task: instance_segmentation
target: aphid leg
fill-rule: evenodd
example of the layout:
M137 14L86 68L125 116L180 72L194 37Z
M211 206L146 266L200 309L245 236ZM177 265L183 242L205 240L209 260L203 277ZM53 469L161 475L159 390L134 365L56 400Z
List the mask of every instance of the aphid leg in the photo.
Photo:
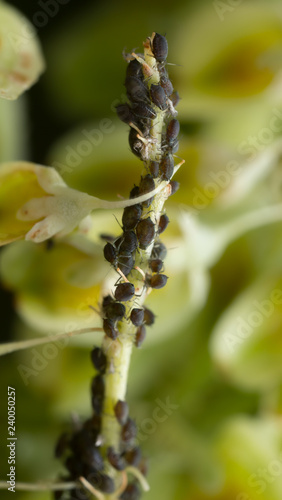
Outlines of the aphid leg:
M140 267L136 266L133 268L136 269L142 276L145 282L145 274L144 272Z
M124 280L125 282L129 283L129 281L123 273L118 267L116 270Z
M99 491L94 488L91 483L88 482L85 478L81 476L79 479L80 481L87 490L95 497L99 500L104 500L105 498L105 496Z

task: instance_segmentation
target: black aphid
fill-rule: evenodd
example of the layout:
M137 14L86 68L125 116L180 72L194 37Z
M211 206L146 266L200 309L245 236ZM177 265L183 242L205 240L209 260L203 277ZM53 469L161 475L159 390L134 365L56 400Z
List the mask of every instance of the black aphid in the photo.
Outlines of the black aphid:
M138 246L138 242L137 237L134 231L130 230L129 231L125 231L123 234L122 241L120 245L119 250L120 253L124 252L128 252L132 253L136 250Z
M136 117L146 119L153 119L157 117L157 114L152 107L147 104L143 103L145 102L141 102L137 104L132 105L132 109Z
M115 415L120 425L124 425L126 422L128 418L129 412L128 404L124 401L119 400L116 404L114 408Z
M131 322L137 327L141 325L143 323L144 319L144 309L135 308L131 310L130 318Z
M150 309L145 307L144 310L144 323L146 326L150 326L154 324L155 320L155 315Z
M160 163L160 171L164 180L170 180L171 176L172 177L174 170L174 162L173 157L171 154L167 154L167 155L163 157Z
M174 107L175 108L178 104L180 100L179 92L175 91L171 94L170 99Z
M107 451L107 457L110 464L116 469L120 471L125 469L126 465L126 463L124 459L121 455L116 452L115 452L113 447L109 447Z
M116 340L118 336L118 332L115 327L114 321L111 320L107 318L106 317L103 321L103 329L106 335L113 340Z
M139 190L139 186L134 186L130 192L130 199L132 199L139 196L140 192Z
M142 220L137 224L136 231L136 233L139 243L141 249L144 249L148 247L153 240L155 235L155 226L151 219L147 218Z
M163 261L160 259L151 259L149 262L149 266L151 270L155 273L160 273L163 267Z
M144 177L142 177L139 188L140 192L140 194L144 194L148 193L154 189L155 187L155 182L153 178L150 174L149 174ZM152 202L153 198L150 198L142 203L143 206L145 207L149 207L149 206Z
M124 304L117 302L113 301L115 302L110 303L105 310L106 317L111 320L116 321L120 321L124 317L126 309L125 308Z
M114 295L115 295L116 300L123 302L128 301L134 297L135 293L135 288L133 284L128 282L124 283L121 283L117 285Z
M159 174L159 162L155 161L151 161L149 167L149 169L153 178L157 178Z
M119 268L126 277L131 271L134 266L135 260L132 254L126 251L119 253L118 260Z
M170 221L167 215L166 214L162 214L159 221L158 228L158 234L159 234L163 233L166 229Z
M135 338L135 346L138 348L140 348L144 341L146 337L146 328L144 325L140 325L137 330Z
M127 76L125 82L126 92L128 97L131 102L143 102L148 100L148 89L143 83L141 79L135 76Z
M132 76L137 77L142 80L144 79L142 68L142 66L136 59L132 59L134 60L130 61L127 67L126 71L126 75L127 77Z
M108 242L105 246L103 252L104 250L104 256L107 261L112 264L115 264L117 257L117 250L115 246L112 243Z
M174 180L170 182L171 190L171 194L170 194L171 196L177 192L180 186L180 183L178 181L174 181Z
M139 464L141 460L142 456L140 447L134 447L129 450L126 451L123 455L127 463L135 467L137 467Z
M141 495L140 489L138 487L135 483L131 483L129 484L128 484L124 491L119 498L121 499L119 500L139 500Z
M160 109L163 111L168 108L167 107L167 97L165 92L162 86L152 84L150 90L151 99L154 104Z
M129 123L133 122L134 124L135 120L135 116L132 111L132 110L128 104L126 103L122 104L120 104L116 106L116 110L118 118L125 123L129 124Z
M142 206L141 204L138 204L125 208L123 213L122 220L122 225L124 230L131 230L135 228L140 220L142 213Z
M164 260L167 254L167 250L165 245L160 241L156 241L153 247L152 254L152 258Z
M168 124L166 131L166 140L168 145L171 146L173 145L178 136L180 129L180 125L178 120L174 119L172 119Z
M124 442L129 442L133 440L136 436L137 432L137 428L135 422L130 418L128 418L126 422L122 427L121 432L121 437Z
M166 285L168 278L166 275L162 274L155 274L152 276L147 276L146 279L146 285L154 289L158 289L162 288Z
M140 158L141 158L144 152L145 148L144 144L140 139L138 136L138 132L135 129L131 128L129 134L129 144L131 149L134 154Z
M93 378L91 386L92 400L92 406L97 415L100 415L102 411L104 397L105 391L105 385L104 380L102 375L97 375L97 376Z
M167 59L168 51L168 45L167 41L165 37L157 33L155 33L152 44L152 51L155 58L158 62L163 62Z
M104 353L101 348L97 347L95 347L91 352L91 360L93 364L97 371L98 371L102 374L105 373L107 365L107 359Z
M114 301L113 297L110 295L108 295L104 297L102 303L102 309L105 310L105 309L108 305L109 304Z

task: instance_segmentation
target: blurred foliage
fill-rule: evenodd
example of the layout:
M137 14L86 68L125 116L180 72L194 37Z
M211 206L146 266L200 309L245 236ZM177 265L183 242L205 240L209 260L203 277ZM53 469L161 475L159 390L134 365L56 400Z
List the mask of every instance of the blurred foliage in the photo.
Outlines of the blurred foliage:
M166 34L169 44L169 61L177 65L168 67L174 86L180 92L179 116L181 127L180 157L187 160L175 178L181 182L180 189L165 206L172 223L163 238L169 250L165 266L170 279L165 289L150 296L148 302L158 317L143 348L134 352L129 380L128 399L132 415L140 428L139 440L144 452L150 459L150 491L144 498L171 500L280 500L282 488L282 387L281 357L282 303L273 290L281 291L282 211L281 143L282 121L281 89L282 31L281 6L279 0L209 1L157 1L143 5L132 2L102 2L73 2L59 6L56 16L45 13L46 25L38 27L39 3L13 1L33 22L43 46L47 69L40 81L27 95L27 103L0 101L0 155L2 161L27 158L31 161L54 166L70 186L106 199L125 196L140 177L141 163L129 151L126 126L117 122L113 106L125 100L124 79L126 64L122 58L121 50L141 49L141 41L154 30ZM90 346L99 341L99 334L72 339L66 346L52 344L1 358L1 471L4 478L7 470L6 425L6 390L8 385L17 388L17 481L33 481L56 478L63 468L53 457L54 444L59 433L70 425L72 412L87 418L90 412L90 380L93 374L89 354ZM97 315L85 315L89 302L97 308L101 293L108 289L115 278L102 258L101 232L119 235L119 226L112 214L96 213L88 244L83 236L75 234L58 243L48 253L46 246L15 242L1 252L2 287L12 292L16 313L11 319L11 339L22 339L64 330L67 322L97 324ZM161 424L153 422L154 408L168 399L177 407ZM51 494L16 493L18 500L48 500ZM148 418L154 431L147 431Z

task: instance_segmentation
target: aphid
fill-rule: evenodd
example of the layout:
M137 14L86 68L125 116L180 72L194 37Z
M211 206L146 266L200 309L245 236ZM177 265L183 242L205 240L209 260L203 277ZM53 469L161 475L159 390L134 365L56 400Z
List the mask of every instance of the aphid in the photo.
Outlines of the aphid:
M168 278L166 275L162 274L154 274L156 275L146 277L146 285L154 289L160 289L164 287L166 285Z
M142 68L142 66L136 59L132 59L134 60L130 61L127 67L126 74L127 77L132 76L138 77L140 79L144 79Z
M170 182L171 189L171 193L170 196L171 196L177 192L180 186L180 183L177 181L174 180Z
M175 91L171 94L170 99L174 107L175 108L178 104L180 100L179 92Z
M133 284L129 282L125 282L127 283L121 283L117 285L114 295L115 295L116 300L123 302L128 301L134 297L135 293L135 288Z
M171 176L172 177L174 170L174 162L173 158L171 154L167 154L169 155L164 156L161 161L160 164L160 170L162 174L162 178L165 180L170 180Z
M180 130L180 125L178 120L176 119L172 119L168 124L166 131L166 140L169 146L172 146L176 140Z
M137 432L137 428L135 422L129 417L126 422L122 427L121 432L121 437L123 441L128 443L129 442L136 437Z
M91 432L91 434L93 437L93 441L96 442L97 437L100 432L101 428L101 417L102 416L93 414L91 418L85 421L83 425L83 429L87 429L86 430Z
M117 256L117 250L115 246L111 243L107 242L103 250L105 259L110 263L113 264L116 262Z
M118 118L125 123L128 124L133 122L133 124L135 120L135 116L132 111L132 110L128 104L126 103L122 104L120 104L116 106L116 110Z
M168 51L168 45L167 41L165 37L157 33L156 32L152 42L152 51L155 58L159 63L163 62L167 59Z
M139 196L140 192L139 190L139 186L134 186L130 192L130 194L129 198L132 199Z
M135 346L138 348L140 348L144 341L146 337L146 328L144 325L140 325L137 330L135 338Z
M106 317L111 320L114 321L120 321L124 317L126 310L126 309L123 303L117 302L114 301L108 305L105 311Z
M78 459L74 456L72 455L68 457L65 462L65 466L70 473L74 479L83 475L83 463Z
M159 234L163 233L166 229L170 221L167 215L166 214L162 214L159 221L158 228L158 234Z
M144 324L148 326L150 326L154 324L155 320L155 315L150 309L146 308L144 308Z
M121 455L116 452L115 452L113 447L109 447L107 451L107 457L110 464L116 469L120 471L125 469L126 465L125 461Z
M156 241L153 247L152 253L152 257L155 259L159 259L164 260L167 254L167 250L165 245L160 241Z
M116 404L114 408L115 415L120 425L124 425L126 422L128 418L129 411L128 404L124 401L119 400Z
M97 371L98 371L102 374L105 373L107 365L107 359L104 353L101 348L97 347L95 347L91 352L91 360L93 364Z
M124 230L131 230L135 228L140 220L142 213L142 206L141 204L138 204L125 208L123 213L122 220L122 225Z
M152 176L148 174L144 177L142 177L139 188L140 192L140 194L144 194L149 192L153 190L155 188L155 184L154 180ZM143 202L142 205L145 207L149 207L152 202L153 198L153 197Z
M105 309L108 305L109 304L114 301L113 297L110 295L108 295L104 297L102 303L102 309L105 310Z
M132 254L128 252L122 252L124 253L120 253L118 258L119 266L120 271L126 276L130 273L134 265L135 261L135 260Z
M100 415L102 411L104 397L105 389L105 384L102 375L97 375L97 376L93 378L91 386L92 400L92 406L97 415Z
M168 75L164 75L160 77L160 84L164 90L167 97L170 97L173 92L173 86L171 82L167 76Z
M143 102L148 100L148 90L147 88L139 78L135 76L127 76L125 82L126 92L128 97L130 101L134 102Z
M144 309L135 308L131 310L130 318L131 322L137 327L141 325L143 323L144 319Z
M137 467L138 466L140 462L142 457L140 448L138 447L133 447L133 448L125 452L124 455L123 455L127 463L135 467Z
M145 150L145 146L138 136L138 132L133 128L131 128L129 134L129 143L131 150L134 154L140 158L142 158L142 154L143 155Z
M157 114L152 107L147 104L143 103L145 102L141 102L133 105L132 108L135 115L137 117L145 119L155 119L157 116Z
M109 476L105 474L101 473L97 474L98 473L94 474L91 474L91 482L96 488L105 493L112 494L115 490L115 484L113 479Z
M165 92L162 86L152 84L150 90L151 99L154 104L160 109L163 111L167 108L167 97Z
M103 320L103 329L106 335L113 340L116 340L118 336L118 332L116 329L113 321L107 318L106 318L104 319Z
M98 471L103 470L104 466L103 459L99 450L95 445L92 438L92 434L87 430L83 429L75 434L72 439L71 446L72 451L73 451L78 459L79 457L81 461L90 467Z
M159 162L155 161L151 161L149 167L149 169L151 173L153 178L157 178L159 174Z
M155 226L151 219L147 218L142 220L137 224L136 231L136 233L139 243L141 249L144 249L148 247L153 240L155 235Z
M69 443L69 437L68 433L64 432L59 438L56 445L55 450L55 457L60 459L68 447Z
M138 242L137 237L134 231L130 230L131 231L125 231L123 234L122 241L119 248L119 252L121 253L126 252L130 252L130 253L134 252L137 248L138 246Z
M162 272L161 271L163 267L163 261L160 259L151 259L149 262L149 266L152 271L156 273Z
M120 497L119 496L120 500L139 500L141 495L140 491L138 487L135 483L130 483L130 485L129 483Z
M140 463L138 467L138 468L145 478L148 474L148 460L144 458L142 458Z

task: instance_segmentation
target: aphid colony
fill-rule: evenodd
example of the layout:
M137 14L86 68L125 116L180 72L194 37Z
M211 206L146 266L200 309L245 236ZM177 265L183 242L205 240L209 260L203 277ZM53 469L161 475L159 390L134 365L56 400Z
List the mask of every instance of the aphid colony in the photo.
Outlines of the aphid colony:
M107 359L101 348L95 347L91 353L91 360L98 374L93 378L91 385L93 416L82 424L76 423L72 433L63 433L58 440L55 451L56 458L65 458L65 466L68 471L68 476L65 481L75 481L81 477L85 478L93 487L106 494L114 493L115 489L114 481L106 472L105 461L102 456L101 419L103 408L104 393L105 389L103 377L107 367ZM146 460L142 458L140 447L135 445L137 430L136 424L129 416L128 404L124 401L117 401L114 408L115 417L120 427L120 446L117 451L112 447L106 448L106 458L113 468L119 471L123 471L129 466L137 468L145 477L147 471ZM68 492L59 491L55 492L55 499L81 500L89 498L89 493L78 487ZM140 496L140 489L136 481L128 483L125 489L118 498L122 500L138 500ZM109 305L114 303L109 301Z
M168 216L163 212L157 222L150 210L152 199L125 208L122 217L122 234L117 239L104 235L107 242L104 248L104 257L122 277L117 281L113 292L102 299L100 310L105 334L114 342L119 340L119 322L126 322L134 333L135 346L140 347L146 336L146 328L154 324L155 316L151 310L138 304L138 296L134 284L130 282L133 271L142 279L144 288L160 289L166 285L168 277L163 273L164 267L163 261L167 253L165 245L159 240L169 223ZM127 69L125 83L129 103L117 106L118 117L130 126L129 143L133 153L143 161L146 172L141 178L139 186L134 186L130 193L131 199L150 192L163 180L170 180L174 172L174 162L173 155L178 149L179 122L175 118L175 107L179 100L178 94L174 91L165 68L168 49L166 38L156 33L149 40L151 50L156 62L160 82L151 84L150 79L143 70L142 57L130 58ZM74 481L84 478L95 488L106 494L113 494L116 488L113 480L109 473L109 464L118 471L126 471L128 465L137 469L146 476L146 462L142 458L140 449L134 444L137 431L135 422L129 417L127 402L123 401L114 401L113 412L120 428L120 435L118 450L111 447L103 449L102 423L105 392L105 376L111 368L105 352L97 346L91 353L91 360L97 372L91 383L91 392L93 416L83 424L77 426L71 434L61 436L56 449L56 457L66 456L65 465L68 471L67 481ZM148 158L148 144L152 143L151 132L152 124L161 114L164 125L154 161ZM123 500L137 500L140 496L140 490L136 481L131 481L119 495L114 497ZM84 499L81 491L73 490L69 493L57 492L54 497L68 499ZM139 268L135 269L135 262L137 257L142 260L142 252L148 252L149 247L150 253L145 272ZM180 185L175 181L170 181L170 192L172 195Z

